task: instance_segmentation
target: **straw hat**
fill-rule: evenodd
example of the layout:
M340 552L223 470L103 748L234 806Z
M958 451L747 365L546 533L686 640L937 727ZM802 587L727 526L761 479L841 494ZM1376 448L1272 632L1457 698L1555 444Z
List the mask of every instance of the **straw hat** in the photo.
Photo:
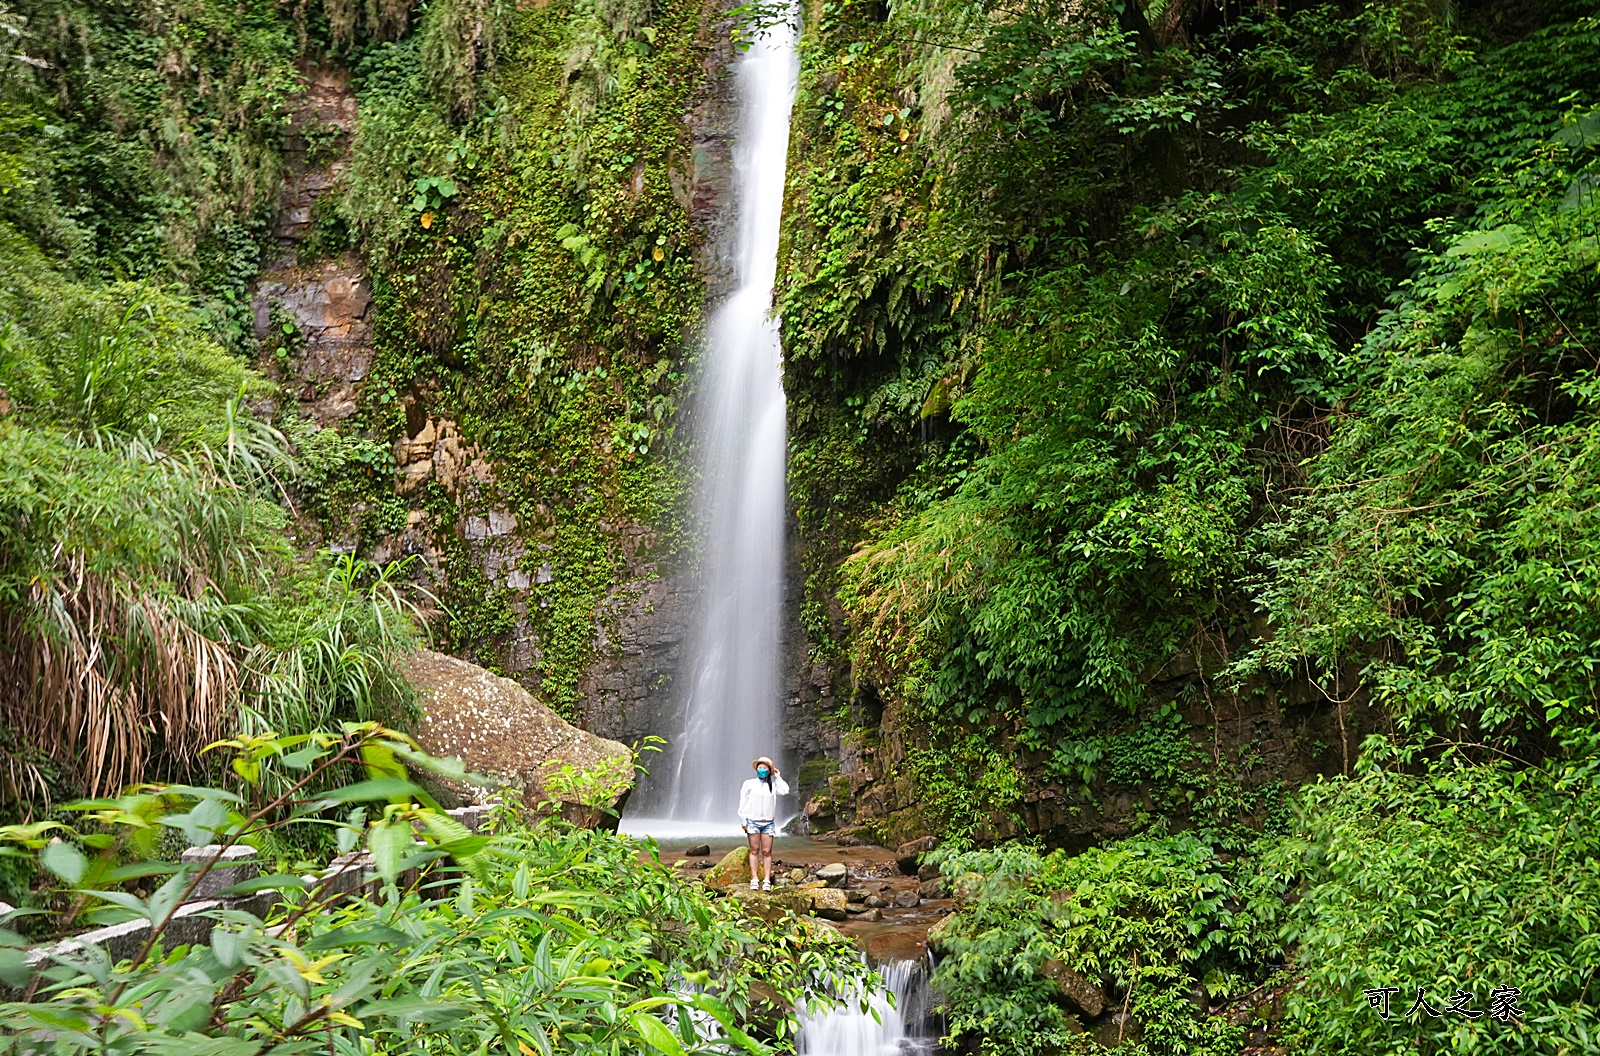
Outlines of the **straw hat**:
M776 766L770 757L762 756L752 761L752 768L757 769L761 764L765 764L770 768L775 770Z

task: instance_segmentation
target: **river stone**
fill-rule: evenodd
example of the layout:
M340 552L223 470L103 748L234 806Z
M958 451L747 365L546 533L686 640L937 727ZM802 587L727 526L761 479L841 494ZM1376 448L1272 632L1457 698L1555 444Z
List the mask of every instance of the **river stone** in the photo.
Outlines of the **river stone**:
M707 871L703 879L708 887L725 891L737 885L748 885L750 877L749 852L748 847L741 847L727 853L717 864Z
M929 946L939 948L949 934L953 933L956 926L954 923L957 919L956 915L950 915L936 922L927 932L926 940Z
M845 920L848 915L848 905L844 892L833 888L809 889L812 909L817 916L832 920Z
M702 857L707 856L712 852L709 844L702 843L688 849L684 853L685 857Z
M940 877L935 877L919 884L919 893L923 898L934 899L942 899L946 897L946 889L944 880Z
M864 903L870 907L880 909L889 907L890 903L877 895L868 895Z
M933 863L924 863L917 869L916 874L919 881L925 881L933 879L941 875L941 871L939 866Z
M847 900L852 904L858 904L865 903L868 897L867 893L859 889L851 889L846 891Z
M908 889L895 893L893 903L897 908L913 908L920 904L921 898L918 891Z
M859 921L876 923L883 921L883 915L881 909L875 908L868 908L858 918Z
M418 692L424 715L416 734L419 745L432 756L460 758L472 776L484 779L484 784L430 780L441 788L447 806L488 801L496 789L517 789L530 806L546 802L545 783L566 766L589 777L573 789L552 792L548 798L558 803L562 817L586 827L615 829L622 805L632 789L634 769L632 751L619 742L602 738L572 726L520 685L463 660L428 650L418 650L402 660L402 671Z
M824 866L817 871L817 879L826 883L829 887L842 888L848 881L848 871L846 866L841 863L831 863Z
M804 881L807 875L804 869L800 868L793 868L788 871L787 876L790 882L798 884Z
M769 922L778 921L792 914L803 915L811 910L811 901L807 894L792 888L764 892L735 884L729 892L749 913Z
M1070 1008L1090 1019L1097 1017L1106 1009L1105 993L1096 985L1058 959L1048 959L1041 964L1039 974L1054 983L1058 994Z

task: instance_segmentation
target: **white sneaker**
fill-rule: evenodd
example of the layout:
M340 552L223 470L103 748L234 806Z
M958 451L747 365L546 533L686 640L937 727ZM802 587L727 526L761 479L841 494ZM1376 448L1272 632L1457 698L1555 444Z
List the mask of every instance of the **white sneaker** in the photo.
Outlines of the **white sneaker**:
M761 885L761 891L771 891L771 881L763 881Z
M749 886L751 890L757 890L759 886L759 882L755 879L751 879Z

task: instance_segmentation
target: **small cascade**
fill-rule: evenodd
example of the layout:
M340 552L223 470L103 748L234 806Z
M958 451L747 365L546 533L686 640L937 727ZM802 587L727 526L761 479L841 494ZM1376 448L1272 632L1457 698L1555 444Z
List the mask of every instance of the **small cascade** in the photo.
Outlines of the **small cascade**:
M886 963L876 968L883 987L869 996L868 1012L861 1012L859 1000L851 1000L816 1016L802 1015L796 1046L800 1056L926 1056L934 1051L939 1031L931 1026L933 1003L929 966L925 962L904 960Z

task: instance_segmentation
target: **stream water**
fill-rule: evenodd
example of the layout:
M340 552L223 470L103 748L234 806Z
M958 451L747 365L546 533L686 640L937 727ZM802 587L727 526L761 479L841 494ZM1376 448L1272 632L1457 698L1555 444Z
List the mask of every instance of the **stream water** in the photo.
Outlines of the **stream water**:
M624 831L659 836L737 832L737 795L756 755L782 755L779 673L785 537L786 405L781 382L781 349L772 304L787 158L789 123L798 67L795 29L786 23L771 28L742 55L736 67L739 108L738 136L733 149L736 222L731 249L735 289L711 316L695 411L701 468L699 500L702 530L700 600L689 636L684 728L669 740L666 762L655 765L656 780L642 790L636 816L624 820Z
M934 1052L937 1031L928 1030L932 1001L927 964L918 961L902 960L877 966L885 988L869 996L868 1011L862 1011L857 1000L815 1016L803 1015L796 1045L800 1056L918 1056Z

